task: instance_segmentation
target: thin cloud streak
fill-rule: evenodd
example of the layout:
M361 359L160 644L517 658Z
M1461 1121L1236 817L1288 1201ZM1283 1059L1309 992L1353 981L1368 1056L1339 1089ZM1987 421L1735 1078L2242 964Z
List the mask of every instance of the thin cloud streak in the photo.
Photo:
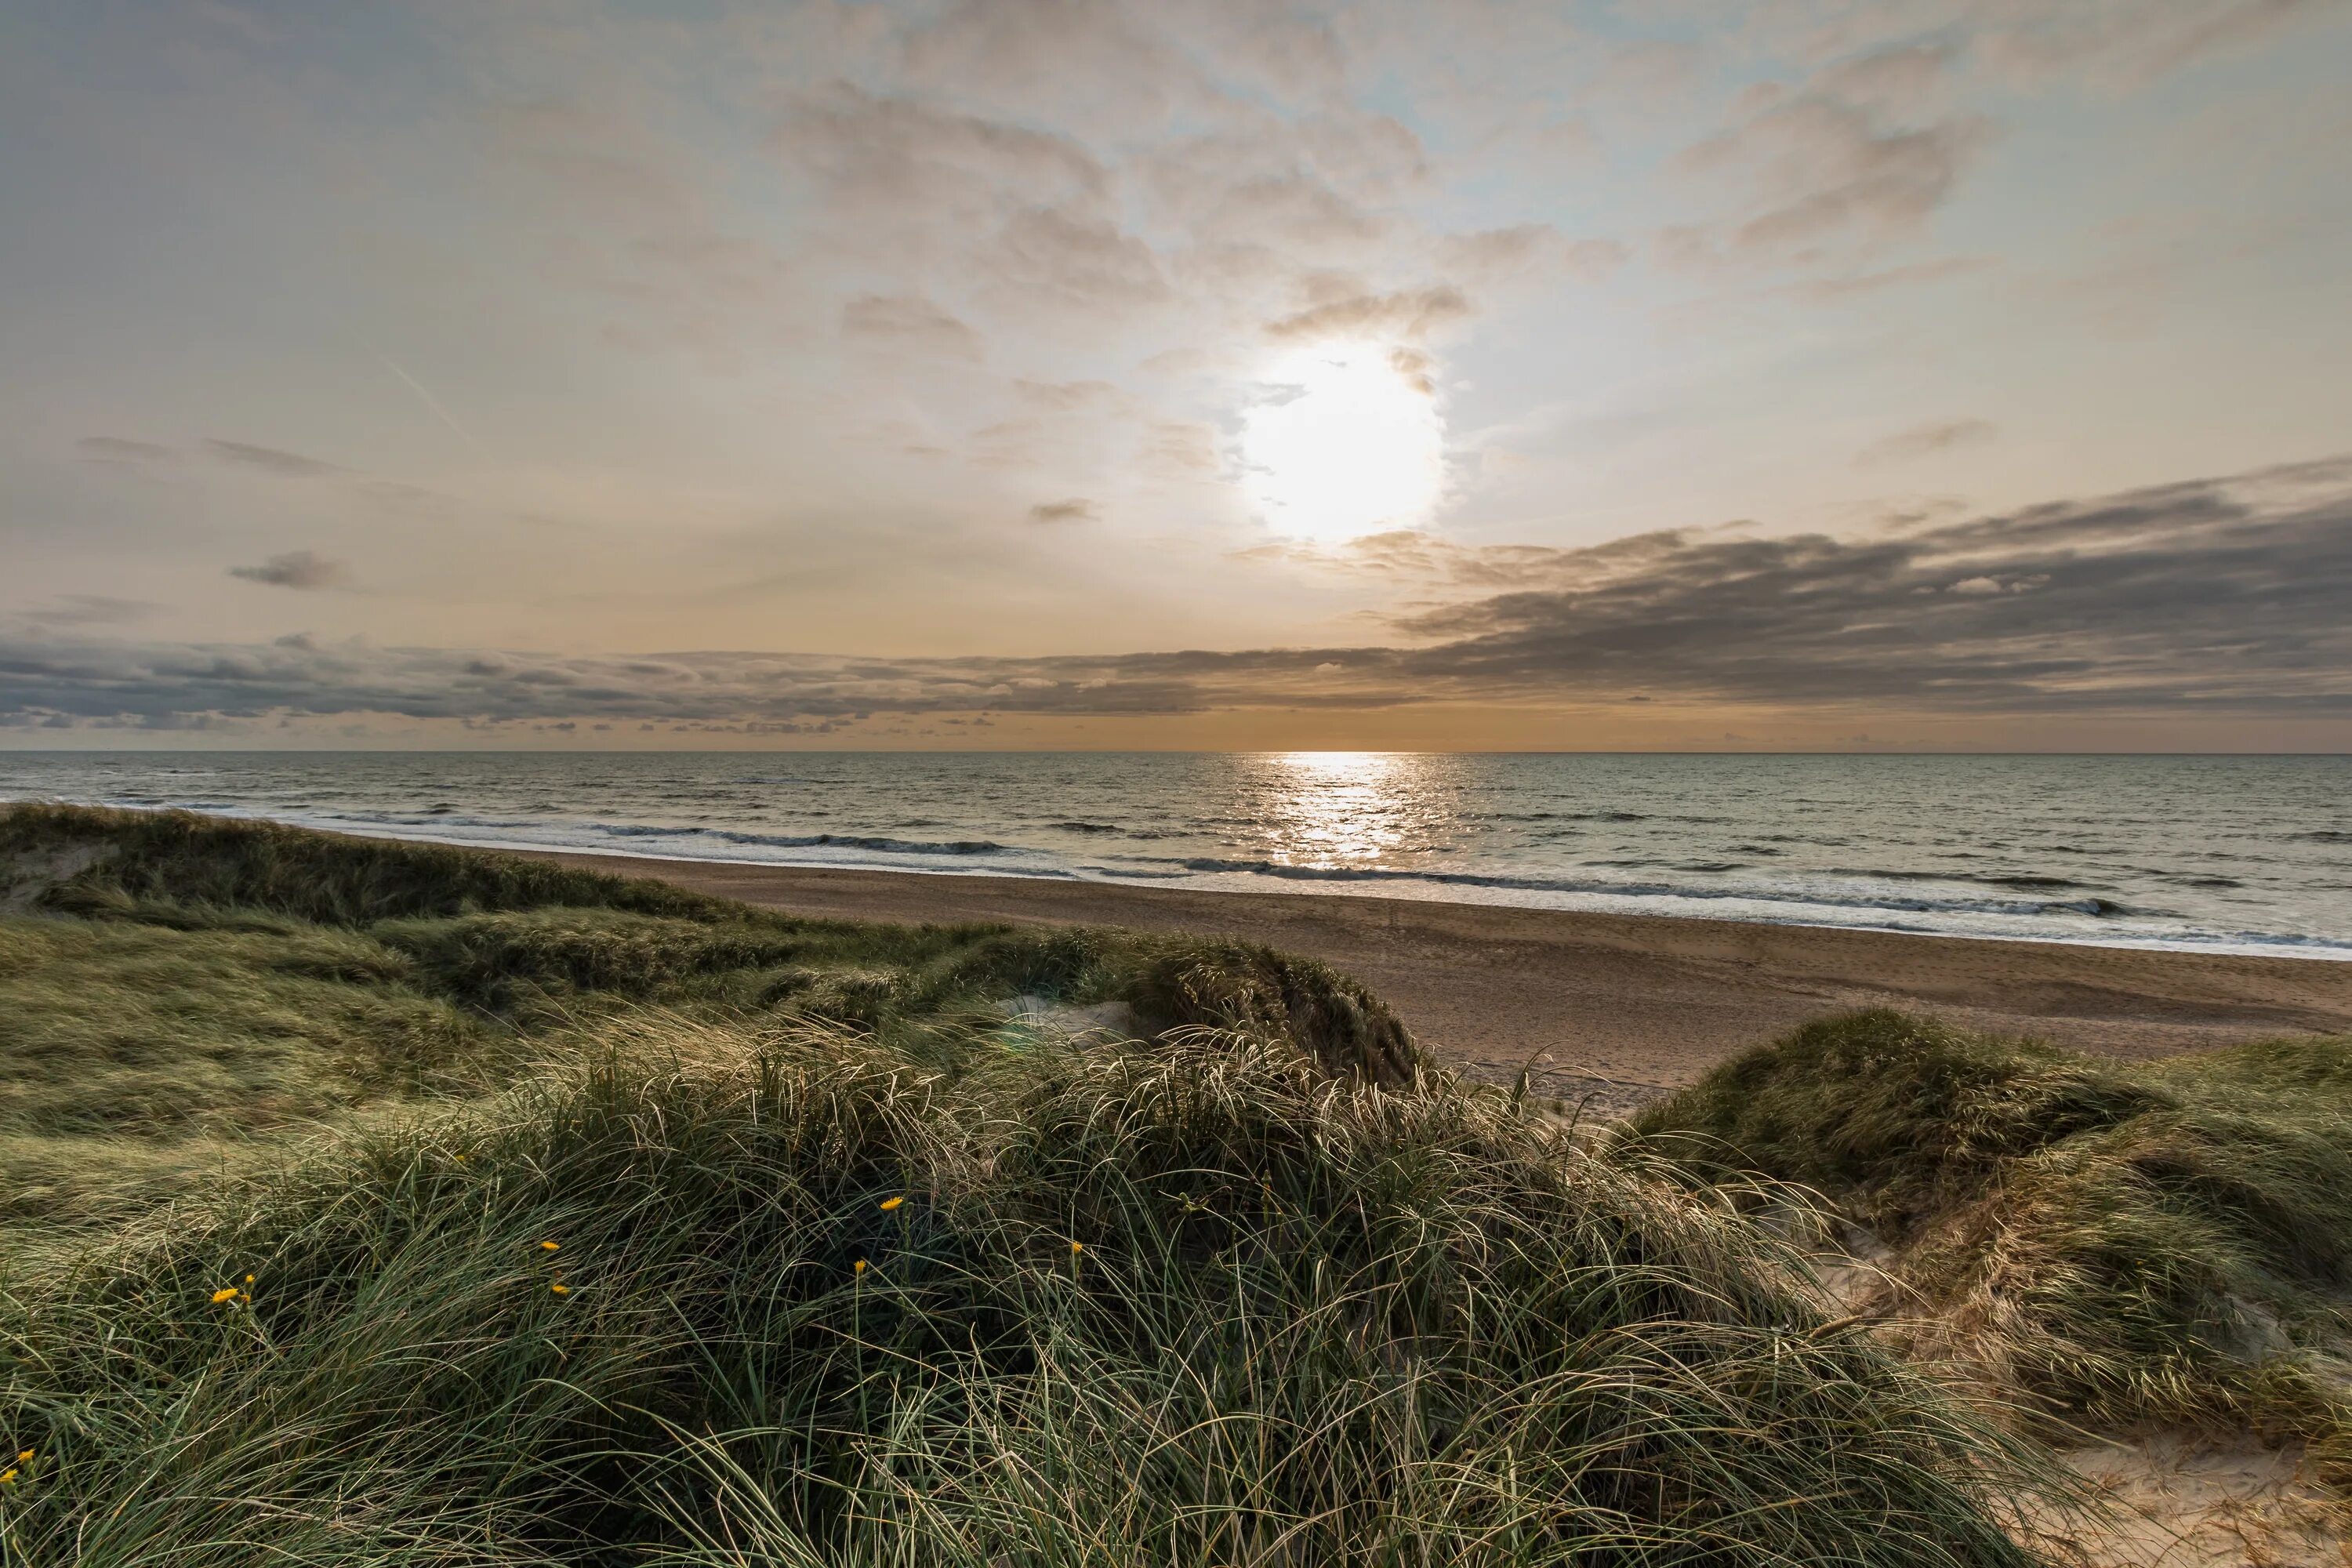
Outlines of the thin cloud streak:
M380 362L418 397L432 413L478 455L487 457L487 452L470 433L465 429L434 395L401 366L387 356L378 354Z
M338 585L345 579L344 565L307 550L298 550L271 556L260 565L229 567L228 575L250 582L300 590L315 590Z

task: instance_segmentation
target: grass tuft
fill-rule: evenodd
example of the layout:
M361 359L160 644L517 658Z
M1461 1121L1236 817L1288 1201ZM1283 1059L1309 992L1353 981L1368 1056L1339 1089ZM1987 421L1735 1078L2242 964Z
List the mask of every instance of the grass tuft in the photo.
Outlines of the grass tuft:
M1597 1152L1506 1096L1435 1071L1378 999L1323 966L1241 944L1121 932L817 922L504 858L165 816L26 808L0 817L0 1158L16 1182L0 1214L0 1439L34 1455L0 1490L0 1563L599 1568L605 1564L1353 1564L2024 1565L2000 1521L2052 1468L1850 1322L1824 1319L1782 1245L1645 1152ZM1088 1046L1011 1016L1021 1007L1128 1002L1150 1038Z
M2319 1444L2341 1480L2352 1405L2352 1039L2314 1038L2267 1043L2140 1064L2099 1063L2039 1044L1989 1038L1885 1011L1823 1020L1727 1064L1696 1087L1645 1110L1635 1124L1648 1148L1717 1175L1746 1170L1815 1187L1894 1246L1904 1309L1933 1314L1920 1348L1965 1355L1994 1384L2034 1396L2051 1414L2107 1429L2179 1422L2256 1429Z
M1791 1292L1774 1247L1717 1200L1581 1150L1487 1092L1348 1089L1263 1039L1194 1032L1146 1055L972 1049L954 1072L916 1065L871 1037L807 1022L765 1031L646 1014L614 1027L601 1054L478 1110L365 1135L277 1176L212 1195L53 1276L9 1281L0 1331L12 1353L0 1418L51 1467L6 1504L5 1530L28 1561L589 1563L644 1553L668 1563L1414 1563L2002 1564L2029 1562L1993 1522L1999 1492L2035 1482L2032 1466L1903 1363Z

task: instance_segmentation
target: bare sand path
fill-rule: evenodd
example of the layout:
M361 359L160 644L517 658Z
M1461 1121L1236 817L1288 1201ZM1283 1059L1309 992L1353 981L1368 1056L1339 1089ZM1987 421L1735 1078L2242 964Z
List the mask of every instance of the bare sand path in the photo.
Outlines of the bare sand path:
M797 868L550 853L545 858L625 875L658 877L700 891L803 914L897 921L1088 923L1232 935L1312 955L1357 975L1386 998L1429 1048L1484 1078L1507 1078L1534 1058L1538 1086L1567 1096L1600 1088L1599 1103L1612 1109L1691 1080L1725 1057L1828 1011L1881 1004L1930 1011L1972 1027L2039 1036L2090 1051L2134 1059L2282 1034L2352 1031L2352 962L2157 952L1309 894L1219 893L1057 880Z

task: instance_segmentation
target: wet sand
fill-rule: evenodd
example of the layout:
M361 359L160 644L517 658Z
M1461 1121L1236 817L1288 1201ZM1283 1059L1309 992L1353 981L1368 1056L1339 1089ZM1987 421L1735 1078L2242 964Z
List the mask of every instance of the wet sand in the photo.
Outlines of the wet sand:
M2133 1059L2279 1035L2352 1031L2352 962L2146 951L1311 894L1206 892L1075 881L715 864L548 852L543 858L625 875L658 877L694 889L804 915L912 922L1093 923L1235 936L1312 955L1353 973L1382 994L1429 1048L1477 1076L1507 1079L1530 1062L1538 1087L1614 1110L1691 1080L1727 1056L1825 1013L1881 1004L1927 1011L1972 1027L2041 1037L2084 1050Z

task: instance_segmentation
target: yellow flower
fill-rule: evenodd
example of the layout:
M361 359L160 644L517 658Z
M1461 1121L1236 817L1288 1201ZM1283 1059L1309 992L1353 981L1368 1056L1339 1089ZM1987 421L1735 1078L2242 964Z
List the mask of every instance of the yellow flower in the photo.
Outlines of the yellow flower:
M1070 1251L1074 1256L1083 1252L1084 1248L1083 1243L1073 1239L1070 1244Z
M240 1294L236 1287L231 1286L215 1290L211 1297L213 1304L221 1304L233 1300Z
M249 1272L244 1278L244 1283L248 1286L255 1282L255 1276Z
M551 1252L560 1250L560 1244L551 1240L544 1240L539 1244L541 1250Z
M862 1275L868 1267L867 1260L862 1258L854 1262L853 1270L855 1274Z
M550 1287L551 1293L562 1295L568 1294L569 1287L560 1281L552 1283Z
M4 1472L0 1472L0 1485L14 1485L19 1471L15 1468L11 1468Z
M16 1457L19 1463L29 1462L35 1456L36 1452L34 1448L29 1447L19 1452Z
M903 1195L895 1195L883 1201L878 1207L884 1212L892 1211L901 1206L906 1200Z

